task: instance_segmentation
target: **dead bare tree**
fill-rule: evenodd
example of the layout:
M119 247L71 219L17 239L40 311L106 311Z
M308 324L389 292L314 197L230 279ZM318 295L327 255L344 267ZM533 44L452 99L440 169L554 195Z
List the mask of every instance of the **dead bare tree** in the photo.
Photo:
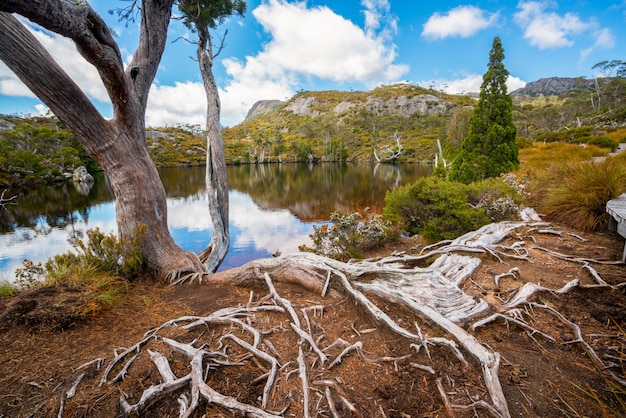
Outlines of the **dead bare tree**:
M209 246L199 254L204 263L208 272L215 272L225 257L230 244L229 225L229 202L223 139L221 134L220 115L220 101L219 94L212 70L214 59L224 47L224 36L218 48L214 51L210 30L216 28L225 18L234 14L242 16L246 9L246 2L239 0L208 1L204 0L179 0L177 3L184 16L183 21L185 25L198 34L197 48L197 57L203 81L207 102L206 134L207 138L206 167L206 180L209 209L213 225L213 233Z
M17 197L17 195L12 196L7 198L5 195L8 189L4 189L0 195L0 209L6 210L6 205L9 204L16 204L15 200Z
M392 148L391 146L386 146L380 151L381 155L380 157L374 145L374 157L378 163L385 162L391 162L396 161L402 156L403 150L401 142L401 138L396 129L396 131L391 139L395 140L396 146Z

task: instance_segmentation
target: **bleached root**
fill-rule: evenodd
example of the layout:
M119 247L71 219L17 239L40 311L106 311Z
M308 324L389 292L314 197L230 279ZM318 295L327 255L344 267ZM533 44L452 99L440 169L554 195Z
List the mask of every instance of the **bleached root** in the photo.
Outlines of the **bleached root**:
M138 362L149 363L161 378L138 395L121 395L120 404L125 414L140 414L155 402L177 392L180 417L190 417L202 402L213 404L237 414L259 417L274 417L286 412L305 417L323 415L336 417L361 413L359 403L337 376L342 367L359 362L408 367L414 373L422 373L435 382L446 411L452 417L456 411L481 410L496 418L511 416L498 375L500 355L482 344L465 329L467 324L472 331L502 319L507 326L519 326L533 339L538 337L555 344L556 339L547 332L536 327L530 319L534 309L546 311L571 329L578 344L586 351L600 370L608 367L585 340L581 329L554 309L535 301L541 294L563 295L575 288L592 287L611 287L590 264L598 261L567 256L540 249L556 257L581 264L596 284L583 286L576 279L555 290L531 283L520 286L494 313L483 299L470 297L458 287L480 266L480 260L470 255L484 254L502 263L506 260L529 260L530 253L523 240L504 247L502 241L519 227L532 226L539 233L553 235L557 234L546 223L504 222L487 226L454 240L428 247L418 256L398 254L375 261L344 263L309 253L290 254L252 262L242 267L210 275L174 271L167 279L174 284L199 280L207 284L250 285L267 288L267 294L259 299L252 292L248 301L239 306L222 308L204 316L185 316L168 321L146 333L143 339L129 348L118 351L102 373L99 385L119 385L131 375ZM451 400L442 377L447 373L431 361L434 352L453 357L465 372L480 379L484 396L472 395L469 400ZM263 384L262 394L257 401L242 402L209 386L211 373L231 367L244 367L253 384ZM353 303L376 327L359 328L352 323L353 339L349 342L337 335L327 335L324 325L329 306L340 303ZM371 355L372 348L367 343L368 333L390 333L405 344L408 354L399 356ZM298 305L279 293L274 283L301 286L321 296ZM510 268L508 272L494 276L496 288L505 276L518 280L523 275L519 268ZM403 307L403 318L396 318L385 308L390 305ZM187 367L173 367L172 352L183 357ZM417 267L423 260L438 257L428 268ZM378 405L380 415L387 416L382 406ZM296 373L300 376L297 382L291 376Z
M510 416L498 377L499 355L485 348L473 337L447 317L457 304L469 316L477 304L472 298L465 298L455 285L444 286L442 276L429 270L391 270L371 265L347 264L306 253L252 263L246 268L248 276L267 288L267 295L255 300L253 294L242 306L219 309L205 316L185 316L168 321L146 333L143 339L130 347L118 351L106 367L100 379L102 385L118 385L134 373L135 365L149 363L161 379L135 395L121 395L120 406L125 415L141 414L152 404L167 397L178 396L179 413L181 417L190 417L202 402L218 406L237 414L258 417L274 417L291 410L300 416L315 416L323 413L340 417L347 411L359 413L359 403L349 395L344 382L333 377L346 363L363 362L378 364L391 364L397 370L399 364L432 375L440 372L426 355L410 347L424 347L429 356L435 350L451 353L467 372L473 367L466 358L470 357L478 361L489 397L474 405L487 405L503 417ZM336 303L346 297L366 313L377 328L353 328L356 340L348 342L338 338L323 344L328 339L323 329L325 302ZM218 391L207 383L212 372L226 367L245 367L259 370L255 382L264 383L259 403L246 403ZM302 277L296 279L329 294L317 302L296 308L290 300L280 295L275 286L273 276L279 276L284 263L294 266ZM407 355L374 357L367 351L375 349L359 338L383 331L393 333L406 342ZM417 326L417 332L406 328L379 307L379 303L402 303L414 316L416 321L442 328L450 337L428 336ZM445 314L427 306L418 297L423 289L438 289L434 302ZM270 340L278 338L284 341L286 334L294 346L286 352L283 344L278 350ZM370 274L380 277L383 272L389 276L366 283L356 281L368 279ZM299 386L289 383L292 372L299 374ZM417 287L407 296L400 296L402 292L410 289L412 282ZM267 328L267 324L283 323L279 328ZM446 293L452 299L449 304L444 303ZM189 366L181 369L180 362L186 362ZM197 337L199 331L206 337Z

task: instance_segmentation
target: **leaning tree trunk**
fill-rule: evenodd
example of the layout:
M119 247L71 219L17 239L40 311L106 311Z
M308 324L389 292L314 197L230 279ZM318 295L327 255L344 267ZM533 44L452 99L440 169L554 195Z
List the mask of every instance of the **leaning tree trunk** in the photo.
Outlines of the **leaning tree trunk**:
M144 0L141 7L142 21L139 45L130 65L126 70L118 48L107 26L86 2L77 2L34 0L28 2L9 0L0 3L0 58L50 109L76 136L83 147L101 166L109 176L116 200L118 233L123 240L131 240L138 231L142 231L139 247L148 268L159 276L173 272L205 271L195 255L179 248L174 242L168 230L165 193L156 169L149 156L145 139L144 119L148 93L165 45L172 4L172 0L158 1ZM105 120L84 93L55 61L24 25L9 13L17 13L55 32L72 39L83 57L97 68L113 105L114 116L113 120ZM131 77L129 68L137 68L138 73Z
M206 165L206 181L209 209L213 225L213 232L210 244L200 255L208 272L215 272L227 254L230 243L229 229L229 201L224 148L220 125L220 101L218 91L212 71L213 58L211 41L208 28L197 27L199 37L197 54L207 99L207 111L206 128L207 142Z

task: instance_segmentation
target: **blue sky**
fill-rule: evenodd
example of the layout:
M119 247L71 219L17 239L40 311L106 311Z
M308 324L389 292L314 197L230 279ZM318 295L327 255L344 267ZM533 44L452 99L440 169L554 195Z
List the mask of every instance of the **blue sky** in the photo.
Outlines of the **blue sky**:
M241 122L252 105L263 98L285 100L301 90L368 90L380 85L406 81L455 93L479 91L493 37L500 36L505 50L505 64L511 75L509 82L510 91L543 77L595 77L593 65L603 60L626 59L626 0L516 1L492 0L469 2L445 0L430 1L414 0L320 0L298 1L276 0L249 0L246 17L229 19L212 34L218 38L228 29L225 48L215 60L214 69L222 104L222 124L232 126ZM150 94L146 123L150 126L189 124L204 124L205 98L197 63L190 58L195 55L194 46L184 40L194 38L180 23L175 21L170 25L170 42ZM110 117L110 104L96 72L76 52L70 41L33 27L36 35L93 100L105 117ZM45 107L0 62L0 114L45 114ZM137 43L137 25L121 23L107 11L123 2L96 0L89 2L115 31L124 58L128 63Z

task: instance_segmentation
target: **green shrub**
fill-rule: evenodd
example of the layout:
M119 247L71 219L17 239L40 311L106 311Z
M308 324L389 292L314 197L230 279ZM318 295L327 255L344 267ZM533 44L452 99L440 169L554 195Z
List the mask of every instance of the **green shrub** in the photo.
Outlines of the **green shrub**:
M595 145L602 148L608 148L612 150L610 151L614 151L616 150L618 145L617 141L614 140L606 136L594 136L585 142L589 145Z
M18 292L17 288L15 287L10 283L6 281L0 281L0 297L10 297L16 295Z
M299 250L312 252L336 259L346 260L360 256L360 252L370 250L381 246L397 238L397 234L391 223L384 220L380 217L373 217L361 222L362 216L358 212L343 214L334 211L330 218L331 226L326 224L319 227L313 225L314 233L310 235L313 242L314 247L301 246Z
M125 279L131 279L139 275L144 266L143 257L138 245L144 234L143 230L138 230L132 243L125 243L121 241L113 234L106 234L96 228L86 231L87 241L78 240L77 245L80 255L70 252L56 256L46 263L46 271L50 276L61 278L70 271L80 267L74 274L87 275L95 271L119 276Z
M516 195L514 189L497 179L490 179L468 185L462 183L447 181L437 177L424 177L413 183L388 192L385 201L384 218L400 225L403 230L410 234L418 234L430 241L439 241L445 239L452 239L487 224L492 221L487 212L479 203L483 202L487 199L499 199Z

